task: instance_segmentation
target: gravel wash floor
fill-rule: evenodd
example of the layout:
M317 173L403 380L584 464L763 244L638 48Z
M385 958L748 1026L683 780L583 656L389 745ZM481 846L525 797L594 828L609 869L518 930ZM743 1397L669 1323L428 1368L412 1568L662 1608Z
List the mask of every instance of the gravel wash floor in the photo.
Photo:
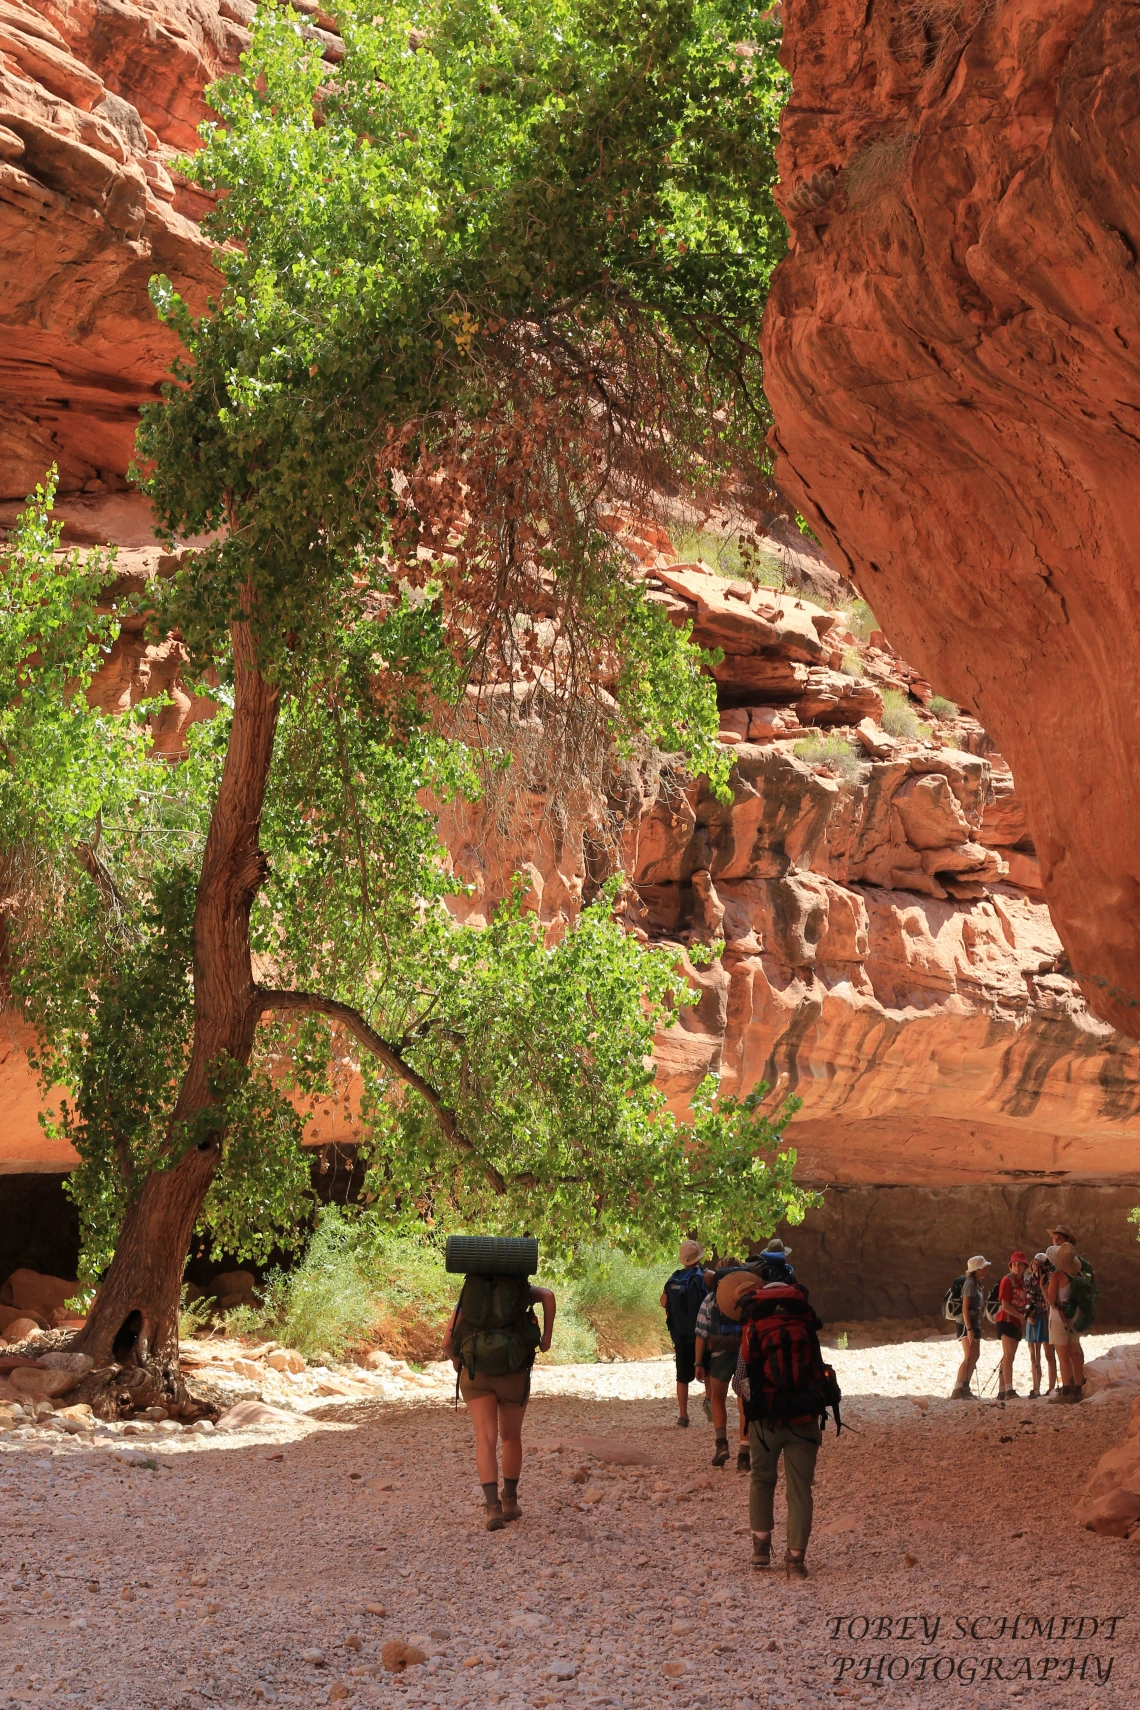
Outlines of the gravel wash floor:
M851 1428L821 1450L808 1581L750 1571L746 1478L710 1467L713 1437L695 1389L692 1428L676 1430L668 1362L546 1369L536 1374L520 1493L524 1519L495 1535L483 1530L468 1421L440 1399L336 1405L294 1423L213 1437L95 1444L75 1439L0 1440L0 1705L103 1706L107 1710L256 1710L257 1706L579 1707L787 1710L819 1705L965 1706L1026 1705L1134 1710L1140 1699L1139 1543L1101 1538L1076 1528L1071 1511L1092 1464L1125 1433L1132 1395L1071 1407L1036 1401L950 1403L951 1346L927 1342L836 1353ZM653 1456L647 1466L612 1465L573 1441L610 1439ZM429 1659L396 1675L382 1670L380 1648L392 1639L419 1645ZM1132 1336L1094 1338L1093 1354ZM981 1376L988 1377L997 1346L987 1342ZM777 1509L777 1560L783 1554L782 1502Z

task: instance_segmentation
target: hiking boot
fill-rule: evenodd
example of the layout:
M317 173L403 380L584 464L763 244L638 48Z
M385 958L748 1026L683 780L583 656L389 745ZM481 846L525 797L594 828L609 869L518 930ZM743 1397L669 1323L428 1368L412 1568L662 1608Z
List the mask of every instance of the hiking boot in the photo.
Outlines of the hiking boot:
M1056 1388L1049 1392L1047 1399L1050 1402L1055 1404L1068 1402L1070 1395L1069 1386L1065 1385Z
M736 1467L737 1473L750 1473L751 1467L750 1448L746 1445L741 1445L738 1450Z
M690 1419L686 1416L679 1416L676 1422L678 1428L688 1428L690 1424Z
M762 1541L753 1536L752 1570L765 1571L771 1568L771 1541Z
M716 1438L715 1452L711 1464L717 1467L722 1467L727 1464L730 1452L727 1438Z
M807 1578L807 1573L803 1551L794 1552L787 1549L784 1560L786 1578Z
M953 1389L950 1399L957 1400L966 1400L971 1399L971 1393L968 1386L958 1385Z
M1027 1398L1032 1399L1040 1398L1041 1394L1039 1389L1035 1388L1030 1391Z
M500 1501L496 1500L492 1505L489 1501L486 1505L486 1530L491 1531L503 1529L507 1523L503 1505Z
M709 1399L705 1397L702 1403L703 1409L706 1419L709 1424L713 1423L711 1403Z
M504 1495L501 1502L501 1510L504 1521L509 1522L519 1519L522 1515L522 1511L516 1496Z

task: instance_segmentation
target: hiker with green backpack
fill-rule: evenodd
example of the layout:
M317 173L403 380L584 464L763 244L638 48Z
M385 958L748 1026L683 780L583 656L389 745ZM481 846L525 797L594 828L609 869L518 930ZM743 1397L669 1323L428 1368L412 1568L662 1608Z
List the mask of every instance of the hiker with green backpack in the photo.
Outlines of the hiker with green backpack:
M522 1515L517 1493L522 1467L522 1423L530 1392L531 1369L537 1352L549 1350L557 1306L553 1291L530 1283L531 1272L537 1268L537 1240L450 1236L447 1245L446 1269L465 1272L464 1284L444 1339L444 1356L450 1358L457 1373L457 1394L462 1394L475 1430L477 1470L485 1501L487 1530L498 1530ZM544 1324L540 1333L534 1309L541 1304ZM499 1487L499 1446L501 1441L502 1493Z
M1070 1232L1063 1227L1049 1233L1066 1238L1047 1248L1047 1258L1054 1268L1046 1285L1045 1294L1049 1307L1049 1341L1056 1351L1062 1381L1052 1400L1074 1403L1081 1401L1084 1384L1084 1358L1080 1337L1093 1323L1099 1294L1091 1265L1077 1254Z

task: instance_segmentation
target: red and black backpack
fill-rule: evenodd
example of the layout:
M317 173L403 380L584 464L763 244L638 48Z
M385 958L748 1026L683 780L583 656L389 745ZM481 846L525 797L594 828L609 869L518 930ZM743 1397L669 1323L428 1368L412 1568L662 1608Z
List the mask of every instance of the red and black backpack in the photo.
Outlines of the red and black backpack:
M817 1334L823 1324L810 1304L806 1290L797 1284L769 1284L744 1297L740 1304L744 1325L742 1355L748 1378L749 1396L744 1405L747 1418L779 1425L816 1416L824 1427L828 1410L833 1414L837 1433L841 1430L840 1410L841 1394L834 1369L825 1363Z

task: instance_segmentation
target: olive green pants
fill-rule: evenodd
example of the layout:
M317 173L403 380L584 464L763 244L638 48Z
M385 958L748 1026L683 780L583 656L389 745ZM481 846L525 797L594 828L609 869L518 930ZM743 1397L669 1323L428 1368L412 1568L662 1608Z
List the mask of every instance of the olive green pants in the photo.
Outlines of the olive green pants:
M822 1434L817 1423L813 1420L792 1426L753 1421L750 1427L751 1471L750 1494L750 1526L753 1532L772 1533L775 1491L781 1452L784 1458L788 1513L787 1524L787 1548L796 1551L806 1551L811 1532L813 1513L812 1485Z

